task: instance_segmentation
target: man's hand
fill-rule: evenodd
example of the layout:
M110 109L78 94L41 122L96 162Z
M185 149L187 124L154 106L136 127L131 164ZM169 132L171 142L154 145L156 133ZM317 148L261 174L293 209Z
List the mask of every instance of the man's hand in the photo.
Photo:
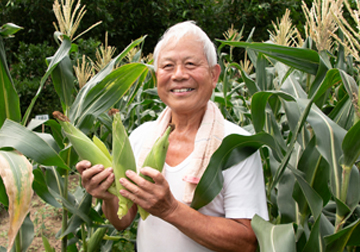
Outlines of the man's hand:
M94 197L100 199L106 200L110 200L115 196L110 193L107 190L114 181L114 176L112 168L103 169L105 168L101 165L97 165L91 166L91 162L84 160L77 163L76 168L79 172L81 176L82 180L82 184L86 191Z
M154 183L148 181L138 175L134 172L130 170L126 171L126 175L131 181L125 178L121 178L120 183L128 190L120 190L120 193L125 197L131 199L135 203L140 206L151 214L158 217L163 218L172 213L177 207L179 203L174 197L171 192L168 184L163 175L158 171L152 168L148 167L141 168L141 173L150 177L154 180Z

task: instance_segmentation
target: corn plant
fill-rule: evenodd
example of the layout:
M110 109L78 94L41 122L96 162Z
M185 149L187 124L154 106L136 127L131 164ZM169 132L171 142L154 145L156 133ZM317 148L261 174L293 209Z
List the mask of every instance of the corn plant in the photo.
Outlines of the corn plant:
M62 240L62 251L80 244L85 251L91 251L102 244L104 236L117 234L113 227L105 222L101 215L98 205L92 207L92 200L90 195L81 190L73 194L69 193L67 181L68 175L74 171L74 165L78 159L76 154L61 132L61 126L54 120L29 120L29 114L39 95L45 82L50 76L61 103L64 114L68 115L72 123L86 134L93 134L97 119L106 113L114 104L118 104L121 98L138 79L144 80L143 76L147 76L148 68L145 64L136 62L127 64L121 63L129 51L143 42L144 37L134 41L86 83L84 87L74 96L74 88L75 78L72 71L73 67L70 58L71 40L66 36L61 34L61 43L59 48L53 56L48 58L48 68L41 81L38 92L31 102L24 116L20 116L19 99L13 85L6 61L3 39L0 39L1 69L1 86L3 90L1 102L1 127L0 131L1 167L1 202L9 212L10 216L17 216L13 219L9 236L9 252L15 240L16 251L25 251L33 239L19 233L32 234L28 231L21 231L32 223L27 216L29 205L33 189L46 203L63 210L62 221L62 227L56 236ZM0 29L3 37L14 34L20 28L14 25L6 24ZM43 123L51 128L52 134L45 133L40 134L33 130ZM17 166L20 162L24 163L24 172L19 174ZM18 185L18 190L10 193L10 189L14 184ZM15 175L30 178L26 180L8 175ZM43 236L44 244L48 247L47 239ZM107 247L114 239L108 238ZM120 65L116 70L114 65Z
M337 44L337 51L330 55L326 49L318 51L316 42L309 36L301 48L278 45L269 42L265 43L252 42L251 33L246 42L226 40L219 40L221 47L244 48L249 56L255 68L255 73L249 74L238 63L230 61L228 55L223 53L219 55L223 62L224 72L214 100L219 102L224 113L230 120L240 123L254 134L250 136L228 136L214 154L206 171L197 188L192 206L197 209L211 201L221 189L222 185L221 171L242 160L258 149L262 156L268 202L269 222L255 215L252 221L252 226L258 239L260 251L358 251L360 244L360 185L360 178L358 164L360 152L360 125L357 119L359 86L356 80L357 69L352 57L345 54L345 49L341 44ZM203 191L198 188L205 187L213 190ZM321 38L327 43L327 38Z

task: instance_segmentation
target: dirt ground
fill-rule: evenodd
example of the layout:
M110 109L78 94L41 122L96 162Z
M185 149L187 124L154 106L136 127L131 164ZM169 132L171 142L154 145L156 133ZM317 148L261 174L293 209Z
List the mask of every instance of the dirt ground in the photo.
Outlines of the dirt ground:
M45 251L44 248L41 235L42 234L47 237L52 247L58 252L61 248L61 241L55 238L55 234L60 230L62 217L61 213L61 209L57 209L54 207L45 203L41 198L34 194L31 204L30 213L30 217L34 225L34 231L35 235L34 239L29 248L28 252L41 251ZM0 245L7 248L8 242L8 236L7 234L9 226L9 216L6 210L0 207ZM72 186L74 189L78 184L78 175L70 175L69 178L70 191Z

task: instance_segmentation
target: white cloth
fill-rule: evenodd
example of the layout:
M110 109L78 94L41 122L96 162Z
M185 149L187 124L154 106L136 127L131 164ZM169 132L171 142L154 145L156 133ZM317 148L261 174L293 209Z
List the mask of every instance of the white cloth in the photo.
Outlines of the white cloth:
M191 165L188 166L187 173L183 174L183 180L187 182L185 188L185 192L183 195L183 201L190 204L192 201L196 187L200 180L209 162L212 155L220 145L224 136L224 118L220 111L214 102L209 101L200 126L196 135L193 153L191 161ZM157 139L164 134L165 131L168 127L171 120L171 115L172 113L170 108L166 106L166 108L155 121L156 127L148 128L146 141L142 145L142 149L137 157L137 168L142 167L146 157ZM162 173L166 173L164 169Z
M201 213L212 216L231 218L246 218L251 219L256 213L266 220L268 219L264 181L261 161L259 153L257 152L242 162L224 171L223 170L224 182L224 186L222 190L213 201L199 210ZM145 221L140 220L137 233L137 246L138 252L177 252L192 251L190 252L212 251L200 245L182 233L175 227L168 223L156 217L149 215ZM185 183L182 179L186 172L191 160L191 155L176 167L172 167L165 165L164 169L166 169L165 176L169 184L171 190L175 198L182 202L185 187ZM137 159L143 143L149 131L156 124L153 122L147 122L133 131L129 138L132 145L135 157ZM224 136L231 134L249 135L249 133L235 124L225 120L224 129Z

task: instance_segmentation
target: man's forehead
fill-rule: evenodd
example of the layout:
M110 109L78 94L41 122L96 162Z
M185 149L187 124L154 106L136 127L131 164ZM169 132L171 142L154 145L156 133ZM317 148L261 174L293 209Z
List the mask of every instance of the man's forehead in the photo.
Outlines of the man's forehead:
M177 42L176 44L170 45L166 47L165 46L161 52L160 50L159 57L159 61L174 60L174 58L179 58L182 60L186 60L190 59L197 60L201 60L206 58L205 54L201 47L199 49L198 44L194 46L190 47L184 47L183 50L182 50L175 46L179 44Z

